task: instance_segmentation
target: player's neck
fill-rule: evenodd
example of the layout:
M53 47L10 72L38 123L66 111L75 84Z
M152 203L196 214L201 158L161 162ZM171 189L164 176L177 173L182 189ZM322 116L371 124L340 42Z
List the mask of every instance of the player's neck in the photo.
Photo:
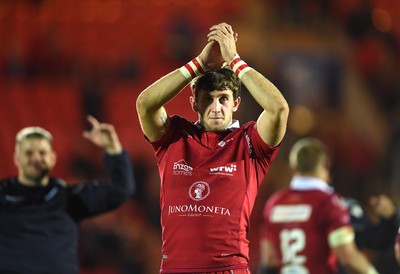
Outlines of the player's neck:
M49 179L47 176L45 177L40 178L36 179L30 179L25 176L21 175L19 175L18 178L19 183L22 185L30 187L43 187L48 185Z

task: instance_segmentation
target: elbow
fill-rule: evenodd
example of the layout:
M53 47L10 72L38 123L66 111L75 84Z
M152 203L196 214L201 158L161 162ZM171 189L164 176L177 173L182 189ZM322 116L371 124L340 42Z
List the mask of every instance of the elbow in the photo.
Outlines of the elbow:
M133 172L131 171L129 175L129 176L126 181L125 188L124 187L123 192L126 196L126 198L128 198L134 194L136 190L136 182L135 177Z
M288 118L290 110L289 106L286 100L282 100L284 101L280 104L279 111L279 112L283 119L283 117L284 117Z
M116 196L116 201L119 201L116 203L120 204L124 203L130 199L133 196L134 192L134 187L127 187L129 188L121 189L119 192Z
M163 105L161 104L157 101L155 101L149 97L146 93L142 92L138 97L136 100L136 110L139 117L145 117L149 115L151 115L159 110Z
M284 99L282 103L278 105L277 106L275 110L276 117L280 120L278 121L288 121L289 113L290 112L288 103L287 103Z
M289 114L289 105L288 103L283 96L278 96L280 97L276 97L274 100L267 102L266 103L263 108L266 111L277 117L284 118L286 117L287 118Z
M136 102L136 107L137 113L144 113L147 105L145 102L145 99L144 99L142 94L141 94L137 97Z

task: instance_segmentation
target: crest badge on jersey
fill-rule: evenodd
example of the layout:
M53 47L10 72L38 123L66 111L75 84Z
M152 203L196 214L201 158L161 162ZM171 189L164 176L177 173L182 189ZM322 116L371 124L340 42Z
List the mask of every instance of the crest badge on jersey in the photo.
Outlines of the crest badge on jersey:
M205 199L210 193L210 187L207 182L199 181L191 185L191 186L189 189L189 197L195 201L199 201Z

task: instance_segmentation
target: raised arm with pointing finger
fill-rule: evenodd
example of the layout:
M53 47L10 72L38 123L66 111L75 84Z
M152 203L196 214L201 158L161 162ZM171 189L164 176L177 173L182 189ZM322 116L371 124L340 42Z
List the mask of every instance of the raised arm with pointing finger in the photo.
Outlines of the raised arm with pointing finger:
M285 99L276 87L267 79L240 59L236 49L237 35L229 24L221 23L210 28L207 44L198 56L185 65L164 76L144 90L137 99L137 110L142 129L147 139L153 147L157 158L161 182L161 218L163 243L162 252L161 273L194 273L228 271L236 273L249 273L249 243L246 237L249 227L249 219L259 187L273 160L278 152L285 133L289 109ZM259 105L264 109L256 122L252 121L242 126L233 117L241 102L240 92L242 82ZM190 99L191 108L198 114L198 121L190 121L180 116L168 114L165 105L182 91L190 83L192 92Z
M90 115L87 120L91 125L91 129L82 135L97 146L105 150L104 159L108 179L102 180L94 180L76 185L67 185L63 180L50 176L52 170L56 163L56 154L53 148L53 138L51 133L40 127L28 127L19 131L16 137L14 160L18 170L18 176L2 179L0 181L0 273L23 273L38 274L46 273L69 274L79 274L79 266L77 252L79 225L82 220L115 209L123 204L134 191L134 180L129 155L123 149L113 125L101 123Z
M94 144L104 149L109 155L114 155L122 153L123 149L113 125L104 123L100 123L93 116L88 116L88 120L92 127L90 131L85 131L83 134L84 137L89 140Z

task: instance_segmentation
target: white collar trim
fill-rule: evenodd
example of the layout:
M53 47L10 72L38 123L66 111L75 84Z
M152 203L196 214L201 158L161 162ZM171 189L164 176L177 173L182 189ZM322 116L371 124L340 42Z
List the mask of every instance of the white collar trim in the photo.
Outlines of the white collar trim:
M240 123L239 120L237 120L233 119L232 122L233 123L226 128L227 129L235 129L240 127ZM201 126L200 121L198 121L194 124L199 128L201 128Z
M298 176L294 176L291 181L290 184L290 188L296 190L320 190L326 192L331 193L335 190L331 187L324 181L320 179L314 177Z
M238 120L233 120L231 125L226 128L228 129L232 129L239 128L240 126L240 124Z

